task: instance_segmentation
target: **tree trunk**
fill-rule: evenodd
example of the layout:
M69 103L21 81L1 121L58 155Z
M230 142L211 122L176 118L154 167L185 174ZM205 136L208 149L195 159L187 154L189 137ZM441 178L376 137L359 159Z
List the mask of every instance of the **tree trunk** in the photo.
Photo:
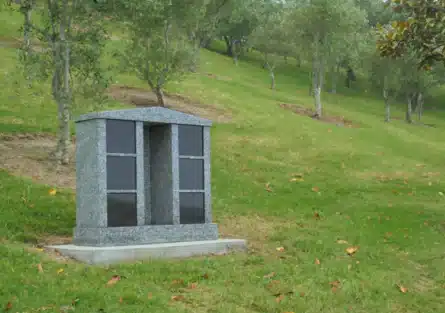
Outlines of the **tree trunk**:
M418 119L420 122L423 112L423 103L424 105L423 95L420 91L418 94L417 101L417 107Z
M268 64L269 76L270 74L271 82L271 87L269 87L273 90L275 90L275 81L274 68L272 67Z
M69 156L69 149L71 144L70 135L70 105L63 100L58 106L62 110L61 115L59 122L59 128L58 141L55 154L56 160L61 164L65 165L69 164L70 159Z
M384 90L384 95L385 111L385 122L390 122L390 108L389 99L387 94L387 90L385 88Z
M203 48L208 49L210 45L211 41L211 39L206 37L204 38L200 38L200 47Z
M331 93L336 94L337 84L339 69L339 63L337 62L335 66L334 65L332 70L331 85Z
M239 57L242 53L242 48L241 43L235 40L233 40L231 45L232 55L235 66L238 66L238 61Z
M56 160L61 164L65 165L69 163L69 150L71 142L70 137L70 123L71 101L70 69L70 55L71 51L67 37L67 33L69 26L69 20L67 16L67 0L64 0L64 13L65 13L60 22L60 44L58 45L59 49L59 63L56 67L61 66L61 71L57 73L63 73L59 79L60 95L58 98L59 118L59 126L58 141L55 154ZM61 77L63 81L60 81Z
M199 60L200 51L200 47L199 42L195 41L193 48L193 58L189 68L190 72L195 73L196 73Z
M312 69L309 74L309 81L310 79L309 88L309 96L313 96L314 94L314 89L316 85L317 77L317 68L316 61L317 60L313 59L312 64Z
M412 99L411 95L408 94L407 99L406 116L406 122L408 123L412 123Z
M262 67L264 68L262 69L268 69L268 53L264 53L263 55L264 59L264 62Z
M23 15L24 13L24 28L23 32L24 38L24 47L27 54L31 53L30 52L30 39L31 25L31 21L32 7L30 3L27 7L22 9L24 9Z
M315 110L315 118L321 118L322 114L321 94L321 86L317 86L314 88L314 92Z
M231 57L233 56L233 43L231 39L227 36L224 36L224 38L226 45L226 54Z
M23 30L23 52L24 52L23 56L25 60L25 65L28 62L31 51L31 18L33 6L33 0L27 0L21 2L20 10L23 15L24 19ZM31 87L32 80L31 75L29 70L26 70L25 76L27 81L28 87Z
M390 122L390 108L389 97L387 77L385 75L384 79L383 94L383 96L385 104L385 122Z
M321 118L322 116L322 111L321 94L323 78L323 69L320 59L319 61L318 59L313 78L313 84L314 92L313 90L315 108L315 112L314 117L317 118Z
M162 88L158 86L159 87L156 87L154 91L157 98L157 104L162 107L165 107L165 101L164 94Z
M273 69L270 73L271 81L271 89L274 90L275 90L275 77Z
M314 96L315 112L314 117L318 119L322 117L322 112L321 93L323 81L324 77L323 78L324 68L324 61L322 58L320 48L320 44L318 36L316 36L315 44L314 63L313 63L315 75L313 76L314 80L313 86L314 88Z
M356 78L355 74L353 70L349 65L347 70L346 77L346 86L347 88L351 88L351 82L356 80Z

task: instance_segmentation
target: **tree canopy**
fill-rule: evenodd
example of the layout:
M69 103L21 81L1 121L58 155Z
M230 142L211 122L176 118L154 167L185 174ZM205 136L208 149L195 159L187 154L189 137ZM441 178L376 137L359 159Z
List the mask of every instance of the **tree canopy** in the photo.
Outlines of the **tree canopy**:
M377 43L378 50L382 56L396 58L400 57L411 48L415 51L419 58L418 66L428 69L434 62L445 62L445 0L390 0L385 4L391 8L398 16L387 28L379 25L380 37Z

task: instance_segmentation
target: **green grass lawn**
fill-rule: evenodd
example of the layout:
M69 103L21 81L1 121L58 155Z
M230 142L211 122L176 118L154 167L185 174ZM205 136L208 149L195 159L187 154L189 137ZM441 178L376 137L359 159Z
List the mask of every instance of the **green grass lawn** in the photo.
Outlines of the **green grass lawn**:
M149 261L105 267L96 267L61 261L33 247L49 236L70 236L75 223L75 206L73 194L68 190L59 190L53 197L47 191L55 186L44 186L0 170L0 241L1 267L0 303L11 312L68 312L73 302L77 312L135 313L140 312L235 312L240 313L328 312L381 313L441 312L445 307L445 267L444 256L445 206L443 129L445 125L443 113L427 113L423 121L437 126L406 125L402 120L383 123L383 102L379 99L343 90L338 95L322 94L326 113L345 117L359 124L360 128L347 128L316 121L279 108L280 102L311 107L312 101L307 94L307 73L290 65L281 64L277 73L277 91L270 91L268 77L256 54L250 55L235 68L231 59L217 53L203 50L200 71L180 83L170 84L168 91L182 94L231 112L233 119L230 123L215 125L212 130L212 184L214 216L223 236L248 239L249 253L166 261ZM56 128L56 109L46 84L38 84L31 89L26 88L15 68L16 52L12 49L0 49L0 78L4 83L0 95L0 133L54 132ZM115 79L120 84L143 86L136 79L122 75ZM113 275L124 277L111 287L106 285ZM393 116L403 119L403 111L395 106ZM345 250L350 247L359 247L350 257ZM206 73L211 73L225 79L210 78Z

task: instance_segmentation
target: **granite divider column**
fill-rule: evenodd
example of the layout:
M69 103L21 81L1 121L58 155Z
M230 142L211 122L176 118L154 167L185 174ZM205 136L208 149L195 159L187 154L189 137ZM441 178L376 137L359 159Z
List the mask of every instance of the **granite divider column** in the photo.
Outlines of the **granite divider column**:
M144 122L138 121L135 126L136 128L136 165L136 183L137 205L137 225L141 226L145 225L146 221L146 216L145 206L146 208L145 194L146 194L144 186L145 177L144 158L145 155L144 150Z
M179 192L180 188L179 177L179 133L177 124L171 124L171 147L172 173L171 171L172 177L172 182L173 184L172 189L173 193L172 197L172 220L174 225L180 225L180 207Z
M205 223L212 223L212 219L211 186L211 146L210 127L203 127L203 143L204 165L204 193L205 199L204 203L205 211Z

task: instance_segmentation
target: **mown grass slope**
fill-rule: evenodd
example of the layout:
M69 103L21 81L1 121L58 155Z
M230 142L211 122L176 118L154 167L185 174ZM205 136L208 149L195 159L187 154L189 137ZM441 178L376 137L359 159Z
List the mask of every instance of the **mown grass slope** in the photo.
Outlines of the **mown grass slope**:
M74 225L75 205L72 191L34 183L31 179L13 176L5 170L0 170L0 235L1 273L0 305L11 306L11 312L56 312L69 309L74 300L77 312L309 312L439 312L444 309L445 291L444 233L445 229L443 163L445 149L443 141L444 113L426 114L424 122L435 126L408 125L399 120L383 124L383 102L379 99L344 90L338 95L323 94L326 115L344 116L360 127L349 128L321 122L281 109L282 103L311 107L313 101L307 94L307 73L290 65L281 64L277 74L277 91L270 91L267 73L262 69L256 55L250 53L236 68L230 59L214 52L203 50L200 70L182 82L168 85L169 91L182 94L231 113L232 119L229 123L215 125L212 131L212 183L214 216L224 236L248 239L250 247L249 253L168 261L149 261L103 268L62 261L32 246L50 236L69 236ZM16 50L3 47L0 51L0 74L3 87L0 93L0 132L7 135L22 133L54 133L56 129L56 108L49 95L48 84L41 83L28 90L16 69ZM127 75L119 75L116 83L141 87L142 83ZM113 286L105 286L113 275L125 277ZM355 246L359 249L350 257L344 249ZM396 107L393 115L402 119L404 113ZM55 196L48 195L49 187L59 190Z

